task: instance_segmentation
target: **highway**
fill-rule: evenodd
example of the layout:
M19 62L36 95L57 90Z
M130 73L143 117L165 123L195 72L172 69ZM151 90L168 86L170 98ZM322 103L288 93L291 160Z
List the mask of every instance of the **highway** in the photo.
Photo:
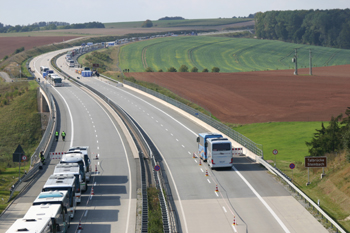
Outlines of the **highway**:
M165 105L156 99L132 88L124 87L118 87L114 84L106 82L103 78L81 78L79 80L104 94L130 114L147 133L159 149L168 167L169 173L173 183L172 190L176 200L177 209L180 216L182 232L312 232L327 232L325 228L297 201L292 197L288 191L273 178L264 168L245 157L234 157L234 167L230 170L209 171L205 163L199 167L199 159L192 159L192 154L197 148L196 138L198 133L210 131L210 128L201 122L191 120L169 105ZM68 68L65 64L64 58L60 57L56 63L73 77L78 76L73 68ZM209 177L204 176L207 169L209 173ZM215 192L217 184L220 192ZM234 218L238 225L233 226Z
M135 89L128 87L118 87L101 79L80 77L80 81L94 88L104 94L130 114L146 132L158 148L164 159L181 223L181 232L257 232L328 232L299 202L260 165L243 156L235 156L234 167L229 170L210 170L205 163L199 166L199 160L191 156L197 149L196 137L198 133L212 131L210 127L199 121L195 121L175 108ZM100 173L93 176L94 181L90 182L88 191L84 195L82 202L73 221L69 232L74 232L80 218L84 228L82 232L135 232L136 200L137 179L135 171L139 168L118 125L106 113L97 102L80 89L68 81L64 81L65 87L50 88L57 102L59 113L59 128L68 134L65 142L59 141L51 151L64 151L73 145L89 145L93 153L101 155L99 160L93 160L93 168L97 165ZM0 219L0 231L6 230L16 219L22 217L40 191L48 176L52 174L56 161L51 161L32 186L17 199ZM35 68L37 75L41 65L48 66L48 60L60 51L42 55L32 61L30 66ZM66 67L64 57L60 57L57 62L65 72L74 77L78 76L73 68ZM88 202L91 187L94 183L95 196ZM204 175L207 170L210 176ZM216 185L219 191L215 193ZM236 225L232 225L235 218Z
M64 80L64 87L52 87L51 90L57 103L58 121L58 129L60 132L65 131L67 134L66 139L63 143L61 137L57 144L55 142L51 151L61 152L66 151L72 146L89 146L92 153L92 168L95 173L95 165L99 173L93 175L87 191L82 196L82 203L77 207L76 216L72 221L69 232L75 232L80 219L83 225L84 232L135 232L136 217L136 169L140 166L135 164L135 160L131 152L128 144L119 126L96 101L76 86ZM14 201L10 207L0 219L0 232L5 232L16 219L23 217L38 194L49 176L53 173L54 168L58 161L50 161L36 178L36 182L27 189L19 198ZM49 66L48 59L54 56L57 52L45 54L33 59L30 66L35 69L36 75L40 74L40 66ZM94 186L94 195L90 200L91 186ZM93 159L97 153L99 157L98 161Z

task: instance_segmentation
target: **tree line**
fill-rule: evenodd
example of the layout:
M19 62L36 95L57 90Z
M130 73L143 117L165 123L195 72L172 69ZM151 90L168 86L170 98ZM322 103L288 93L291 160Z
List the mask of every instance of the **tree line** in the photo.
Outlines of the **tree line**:
M335 9L331 10L306 10L284 11L268 11L264 13L260 12L256 13L255 18L255 29L257 38L280 40L290 42L314 45L330 47L350 49L350 9Z
M52 22L40 22L34 23L30 25L15 25L17 26L5 25L1 23L0 24L0 33L26 32L35 31L46 30L67 29L72 29L93 28L105 28L104 24L99 22L93 22L83 23L71 24L64 22L58 22L54 21Z
M333 153L342 151L342 150L346 152L348 161L350 162L350 149L349 151L350 145L350 107L348 107L345 112L345 118L342 113L336 117L332 117L327 127L326 128L322 122L321 129L316 129L316 132L310 142L306 142L306 144L309 148L308 152L309 152L310 156L323 156L327 153Z

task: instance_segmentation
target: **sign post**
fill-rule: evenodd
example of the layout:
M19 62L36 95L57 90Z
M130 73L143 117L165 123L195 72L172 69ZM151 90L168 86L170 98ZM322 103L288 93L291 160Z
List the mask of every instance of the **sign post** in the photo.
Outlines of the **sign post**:
M273 153L275 156L275 162L274 166L276 169L276 155L278 154L278 150L276 148L275 150L274 148Z
M308 168L308 183L307 181L306 185L310 185L309 172L309 168L323 168L327 167L327 157L322 156L324 157L318 156L314 157L308 156L310 157L305 157L305 167ZM325 174L322 174L321 177L322 179L322 176ZM323 171L324 173L324 170Z
M159 171L160 170L160 166L158 165L157 165L154 167L155 171Z
M295 167L295 164L293 163L292 162L289 166L290 169L292 169L292 181L291 181L293 184L293 171Z
M27 157L23 154L25 154L21 146L19 144L18 146L13 154L13 162L18 162L19 164L19 181L20 179L20 168L21 162L24 156L25 160L26 158Z

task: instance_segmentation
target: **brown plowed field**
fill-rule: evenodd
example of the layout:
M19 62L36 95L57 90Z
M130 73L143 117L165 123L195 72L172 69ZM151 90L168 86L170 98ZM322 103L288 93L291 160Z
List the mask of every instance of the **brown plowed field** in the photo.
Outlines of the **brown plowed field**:
M0 59L7 55L9 56L13 54L14 53L16 49L23 47L24 47L26 51L34 47L50 44L63 42L63 40L67 41L68 40L79 37L80 36L56 36L54 37L44 36L42 37L0 37Z
M350 65L344 65L340 66L313 68L313 76L303 75L308 73L308 69L299 69L299 76L293 76L293 70L228 73L170 73L166 72L160 73L156 72L152 73L131 73L125 75L132 76L136 79L154 83L167 88L178 95L202 106L210 111L215 116L224 122L238 123L242 124L264 122L301 121L329 121L331 117L343 113L350 104Z

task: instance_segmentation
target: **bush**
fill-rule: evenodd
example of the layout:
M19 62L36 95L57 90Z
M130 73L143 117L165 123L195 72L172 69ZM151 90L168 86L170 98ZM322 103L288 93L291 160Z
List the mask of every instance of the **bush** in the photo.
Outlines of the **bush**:
M151 20L147 20L143 22L142 27L153 27L153 24Z
M191 70L191 72L198 72L198 68L197 67L193 67Z
M175 67L171 67L167 69L167 72L177 72L176 68Z
M161 69L159 69L158 72L163 72L163 70Z
M8 55L5 55L3 59L4 60L8 59Z
M147 67L145 70L145 72L154 72L154 71L151 67Z
M216 73L220 72L220 69L217 67L213 67L211 71L212 72L218 72Z
M204 72L209 72L207 68L205 68L201 71Z
M188 67L185 65L181 65L180 69L179 67L179 72L188 72Z
M14 53L15 54L19 53L25 50L24 47L22 47L17 49L16 49Z

